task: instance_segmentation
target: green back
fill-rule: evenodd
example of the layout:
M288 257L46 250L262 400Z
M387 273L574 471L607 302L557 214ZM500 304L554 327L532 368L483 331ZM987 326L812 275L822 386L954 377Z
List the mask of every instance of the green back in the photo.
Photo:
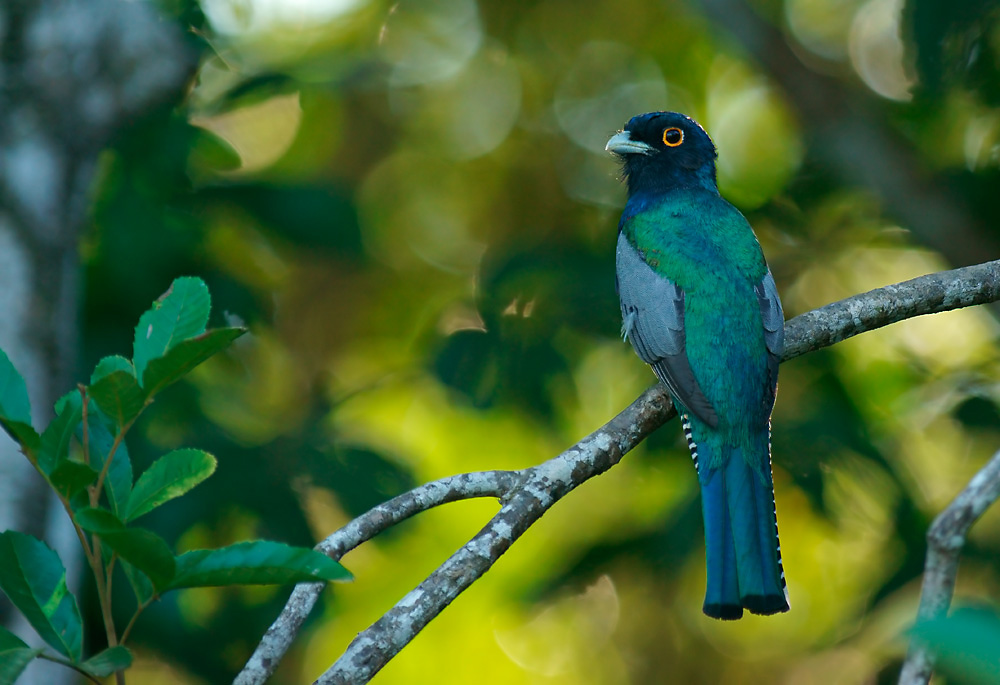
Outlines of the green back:
M713 437L734 446L745 446L744 454L760 455L758 444L761 429L766 429L770 412L764 334L758 299L753 287L765 277L767 267L760 246L747 221L737 209L713 192L684 189L667 193L622 221L621 229L654 271L682 288L685 294L685 329L687 356L698 383L720 417L720 426ZM694 420L696 434L701 432Z

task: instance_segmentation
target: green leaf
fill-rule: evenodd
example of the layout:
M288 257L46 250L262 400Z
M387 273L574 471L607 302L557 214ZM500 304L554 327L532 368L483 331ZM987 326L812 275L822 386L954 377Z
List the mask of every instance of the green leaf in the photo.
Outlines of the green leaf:
M72 497L97 480L99 473L88 465L78 461L67 459L59 464L49 475L49 481L57 491L68 499Z
M16 441L21 445L29 456L33 456L38 450L40 443L40 439L38 434L31 425L21 422L0 418L0 426Z
M24 380L14 367L5 353L0 349L0 417L6 420L15 421L30 425L31 421L30 405Z
M148 577L125 560L121 560L119 564L124 572L132 588L137 600L141 604L146 602L154 595L154 589Z
M12 685L30 663L34 659L43 651L39 649L34 649L27 647L20 647L12 649L0 650L0 685Z
M37 434L31 425L31 413L26 386L23 379L14 367L5 353L0 349L0 424L12 438L32 452L37 449L39 440Z
M28 645L13 633L2 626L0 626L0 651L3 651L11 649L27 647Z
M103 492L107 498L112 512L121 517L128 502L132 486L132 471L130 459L125 442L121 441L117 448L105 479ZM88 431L90 463L99 472L103 468L104 462L115 440L110 428L110 421L96 407L92 407L88 413ZM82 441L82 429L78 428L77 437Z
M997 683L1000 678L1000 616L989 610L965 608L957 610L950 616L918 623L911 631L914 638L923 643L935 653L938 669L956 677L963 682L980 683Z
M265 541L250 541L214 550L194 550L181 555L177 558L177 574L168 589L215 586L281 584L314 581L350 580L352 576L342 565L323 554L312 549L293 547L281 543Z
M90 383L92 385L109 375L117 371L120 371L128 373L135 377L135 371L131 361L124 357L119 355L103 357L96 366L91 376Z
M46 642L73 661L80 661L82 648L82 627L76 598L67 590L65 569L57 554L43 542L23 533L8 530L0 534L0 588Z
M82 670L98 678L108 677L117 671L128 668L132 662L132 653L124 646L114 646L106 649L79 665Z
M186 339L199 335L205 331L210 311L210 296L206 285L199 278L183 277L174 280L167 292L146 312L141 316L135 331L133 360L137 378L143 378L148 362L163 356L175 345Z
M204 129L200 129L196 138L196 142L191 151L191 164L200 167L206 167L220 171L226 171L238 169L242 165L242 160L238 152L233 148L229 142L214 134Z
M65 395L56 403L57 415L49 424L42 433L37 458L39 468L46 476L50 476L59 465L69 457L69 448L75 433L82 420L82 399L78 392L72 391Z
M88 393L106 415L114 422L119 432L141 412L145 405L145 395L134 376L129 372L119 370L115 371L88 387Z
M154 462L141 476L136 483L129 499L124 520L130 521L151 511L162 504L187 492L211 475L216 467L216 460L210 453L194 449L182 449L171 452Z
M237 338L247 331L243 328L218 328L179 343L170 349L163 357L151 360L143 376L143 388L149 397L182 377L204 361L227 347Z
M139 414L145 405L145 396L138 383L132 364L123 356L106 357L99 362L92 375L91 384L87 390L89 395L106 415L113 420L119 431Z
M84 508L76 513L76 521L83 529L96 534L123 559L148 576L156 588L163 588L170 582L175 573L175 561L171 550L164 540L150 531L139 528L126 528L122 521L109 511L96 508Z

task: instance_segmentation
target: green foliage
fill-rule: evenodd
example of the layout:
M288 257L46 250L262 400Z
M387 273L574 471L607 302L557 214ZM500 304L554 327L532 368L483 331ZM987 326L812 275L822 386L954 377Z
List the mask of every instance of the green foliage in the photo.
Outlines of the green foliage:
M343 581L352 579L350 573L339 564L320 552L267 541L253 541L233 545L220 549L191 551L177 557L177 572L170 584L170 589L232 585L259 585L293 583L318 580Z
M30 413L24 381L0 350L0 421L59 497L79 534L95 579L106 631L113 638L118 635L110 591L115 566L121 567L132 588L136 607L133 620L165 591L185 588L350 579L350 574L337 562L313 550L258 540L213 550L197 550L175 557L168 542L150 530L130 525L133 520L190 491L215 472L216 460L210 453L195 449L174 449L143 470L134 484L131 460L124 439L131 426L158 393L246 332L244 328L224 328L206 331L210 310L209 291L200 278L177 278L167 292L142 316L136 329L133 361L117 355L99 360L88 385L65 395L55 404L56 416L38 436L30 426ZM19 531L0 532L0 588L36 631L58 654L44 656L94 677L105 677L127 668L133 660L130 651L119 643L83 660L83 625L75 596L67 588L65 569L58 555L43 542ZM27 664L45 651L28 648L22 640L5 629L0 631L0 683L13 683Z
M81 659L83 635L80 615L76 599L67 589L65 569L57 554L43 542L23 533L8 530L0 534L0 588L44 640L62 654L77 662Z
M24 647L11 648L13 649L0 650L0 685L8 685L14 683L18 677L30 663L34 659L41 653L41 650Z
M159 459L142 474L131 493L124 519L130 521L151 511L165 502L182 495L207 478L215 471L216 461L213 456L200 450L186 449L172 451Z
M120 564L128 580L136 599L140 605L146 605L154 596L154 587L148 575L138 568L123 560Z
M135 331L134 354L133 361L137 378L143 378L149 360L163 358L170 349L180 342L200 335L204 332L209 318L210 300L207 286L198 279L186 277L175 280L170 289L140 319Z
M128 668L132 662L132 655L126 647L116 646L104 650L78 665L82 671L99 678L110 676L116 671Z
M70 459L66 459L60 462L49 475L49 481L54 489L67 499L71 499L97 480L99 472L90 465Z
M28 646L21 639L4 627L0 626L0 652L11 649L26 647Z
M929 648L934 654L938 667L947 674L969 684L988 685L1000 683L1000 617L992 610L967 608L957 610L947 617L918 623L911 631L911 635Z
M16 441L20 443L29 454L29 458L33 458L33 452L38 448L39 437L31 425L31 411L25 383L23 379L13 366L5 353L0 349L0 423L3 427Z
M162 357L152 359L143 374L143 387L146 395L150 396L171 384L213 355L229 346L243 332L235 328L213 330L183 341L168 350Z
M921 77L921 85L927 95L940 95L945 88L960 83L977 89L981 95L993 104L1000 103L1000 91L994 73L998 57L996 41L990 37L1000 15L1000 6L993 0L960 0L950 3L943 3L932 0L910 0L906 5L904 16L911 56Z
M0 350L0 408L4 421L16 421L30 425L31 419L30 405L24 381L13 366L5 353Z
M70 446L76 426L82 421L82 402L78 395L62 403L56 416L42 432L37 460L40 471L47 476L51 476L54 470L68 459Z
M134 420L144 407L146 397L137 380L135 370L130 362L125 358L116 356L103 359L99 362L92 376L87 392L104 414L112 420L116 429L120 431Z
M126 444L122 441L117 443L112 433L111 420L102 417L100 411L95 408L89 412L87 423L87 432L91 465L96 470L103 470L109 455L113 455L106 473L104 494L112 512L120 517L129 501L133 483L133 475L131 461ZM75 433L78 440L83 441L83 423L81 422Z
M150 531L134 527L126 528L124 523L109 511L96 508L84 508L75 512L76 523L83 529L97 535L102 541L123 559L148 577L156 590L164 590L175 574L176 566L173 555L167 543Z

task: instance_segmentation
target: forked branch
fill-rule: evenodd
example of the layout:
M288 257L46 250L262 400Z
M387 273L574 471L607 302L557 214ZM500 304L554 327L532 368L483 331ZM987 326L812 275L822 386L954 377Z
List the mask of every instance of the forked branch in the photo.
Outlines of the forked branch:
M382 504L335 532L317 547L336 559L386 529L415 514L447 502L478 497L498 497L502 506L492 520L474 537L370 627L360 633L338 660L315 682L321 685L366 683L456 597L484 574L507 549L558 500L587 480L613 467L626 453L676 414L670 401L659 385L648 389L615 418L555 458L529 469L462 474L430 483ZM787 322L784 361L862 333L912 317L1000 300L1000 260L933 274L860 294L796 317ZM284 610L266 634L233 685L258 685L267 681L290 646L323 588L318 583L297 586ZM993 482L1000 480L1000 474L993 474Z

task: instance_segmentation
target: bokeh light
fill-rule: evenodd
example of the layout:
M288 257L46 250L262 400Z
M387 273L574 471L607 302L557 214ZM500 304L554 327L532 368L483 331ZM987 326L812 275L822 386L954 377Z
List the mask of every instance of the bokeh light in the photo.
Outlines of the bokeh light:
M789 30L797 41L815 54L829 60L844 60L847 55L849 34L855 13L864 0L786 0L784 4L785 15Z
M870 88L881 96L898 101L907 101L911 98L912 77L908 74L904 54L904 48L900 35L900 24L903 5L901 0L870 0L856 13L851 27L849 39L849 53L854 70Z
M479 157L492 151L506 139L517 121L521 104L521 83L517 66L503 46L495 43L485 45L454 77L419 88L391 88L388 102L403 126L412 129L414 136L420 137L427 148L436 148L442 155L457 159L467 159Z
M368 0L202 0L200 5L213 29L219 33L228 35L262 33L289 29L315 23L327 22L356 9Z
M380 31L378 43L381 55L391 65L390 84L397 86L420 84L444 79L454 75L471 59L478 49L483 38L475 0L414 0L393 5Z
M560 129L578 149L570 148L561 152L560 178L568 194L576 199L597 204L620 205L620 192L607 173L608 165L604 145L616 128L609 129L609 122L619 130L636 113L669 109L667 86L660 69L652 58L638 54L621 42L594 42L583 45L571 67L561 80L554 94L553 109Z
M754 208L769 200L784 187L801 162L802 147L798 137L797 126L783 102L761 77L750 72L739 63L720 56L713 65L709 78L707 104L707 125L719 152L717 168L720 190L732 201L743 208Z

